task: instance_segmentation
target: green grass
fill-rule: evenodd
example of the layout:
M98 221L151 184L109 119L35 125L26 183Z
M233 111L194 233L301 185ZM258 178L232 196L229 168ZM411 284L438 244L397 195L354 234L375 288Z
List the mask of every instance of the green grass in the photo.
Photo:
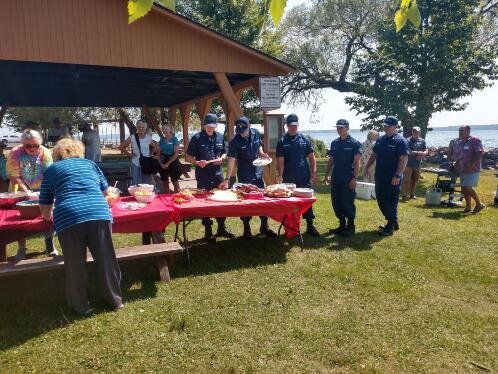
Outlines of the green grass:
M324 372L480 372L472 362L498 371L498 210L491 206L497 180L491 172L484 172L478 190L488 208L478 215L463 215L458 208L427 208L422 199L400 204L400 230L393 237L381 238L376 235L376 226L383 221L375 201L357 201L357 235L350 239L338 239L327 234L318 239L305 237L306 248L302 253L295 240L257 238L251 246L241 239L224 240L213 246L198 242L192 250L193 264L187 267L181 261L172 268L172 282L157 283L154 263L148 259L122 265L125 309L110 313L99 300L96 287L90 291L97 313L84 320L72 314L65 305L63 271L5 278L0 282L0 373L29 372L196 372L265 373ZM325 233L337 223L331 209L328 186L317 186L317 227ZM139 244L141 235L115 235L116 247ZM189 227L191 239L201 239L203 228L196 222ZM42 239L32 239L27 243L32 253L42 252ZM239 219L228 219L229 228L240 235L243 227ZM432 175L425 174L419 193L433 182ZM8 255L15 255L15 245L10 245ZM252 221L255 232L259 223L257 218ZM170 226L167 237L171 240L173 230ZM320 161L320 171L324 171L324 161Z

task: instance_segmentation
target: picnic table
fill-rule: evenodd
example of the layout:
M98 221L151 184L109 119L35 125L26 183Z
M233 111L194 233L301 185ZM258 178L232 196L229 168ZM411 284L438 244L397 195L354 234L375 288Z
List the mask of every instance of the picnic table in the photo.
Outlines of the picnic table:
M116 203L112 209L113 223L112 227L113 233L133 233L156 232L163 231L173 218L174 210L170 205L166 204L160 199L156 198L144 208L139 210L133 211L120 209ZM7 210L0 210L0 262L7 262L6 249L6 245L21 238L41 232L51 231L54 228L52 222L44 220L41 216L33 219L23 219L15 208ZM118 202L123 202L135 200L131 197L120 198Z
M175 236L175 241L180 241L187 255L187 260L190 261L189 246L187 231L187 227L195 218L209 217L213 218L232 217L261 216L267 216L280 223L279 234L283 227L287 238L298 237L302 248L304 244L300 230L301 221L299 217L316 202L316 197L306 198L288 197L290 198L274 198L266 197L262 199L247 199L230 202L213 201L204 197L200 198L194 198L192 201L181 204L176 204L171 201L171 195L160 195L159 197L164 203L174 207L173 221L176 225ZM179 235L179 227L180 223L182 227L182 239Z
M120 202L133 201L134 197L125 197L118 200L112 209L113 223L113 233L139 233L162 232L170 222L176 223L175 241L179 241L187 255L187 260L190 261L189 246L187 232L187 226L193 219L205 217L228 217L267 216L280 223L279 234L283 227L287 238L298 236L303 249L303 241L300 230L301 221L300 216L316 202L316 197L308 198L269 198L250 200L241 200L233 202L225 202L211 201L204 198L196 198L190 202L178 205L171 201L171 195L159 195L144 208L136 211L120 209ZM45 220L41 217L30 219L22 219L16 209L0 210L0 262L7 262L6 245L19 239L36 233L49 231L53 229L52 222ZM182 224L182 239L179 235L179 224Z

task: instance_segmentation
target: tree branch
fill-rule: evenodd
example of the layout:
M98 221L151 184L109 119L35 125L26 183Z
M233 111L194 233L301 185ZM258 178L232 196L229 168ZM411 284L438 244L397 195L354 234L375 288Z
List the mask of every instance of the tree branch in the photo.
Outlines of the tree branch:
M2 105L0 108L0 129L2 126L2 122L5 115L7 111L8 107L7 105Z

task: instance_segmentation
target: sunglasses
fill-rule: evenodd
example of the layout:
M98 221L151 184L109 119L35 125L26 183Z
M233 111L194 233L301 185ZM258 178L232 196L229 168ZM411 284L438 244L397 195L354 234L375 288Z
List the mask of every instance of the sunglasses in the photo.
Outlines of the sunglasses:
M27 144L23 146L25 147L23 148L29 149L27 150L32 149L38 149L40 146L41 145Z

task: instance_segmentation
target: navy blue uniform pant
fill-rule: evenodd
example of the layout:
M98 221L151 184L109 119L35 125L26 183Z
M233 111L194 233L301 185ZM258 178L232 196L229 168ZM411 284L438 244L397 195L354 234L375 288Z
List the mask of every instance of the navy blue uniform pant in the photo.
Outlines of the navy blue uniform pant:
M382 213L387 220L392 222L397 221L398 217L397 214L398 202L401 189L401 183L396 186L392 185L391 182L376 181L375 186L376 197L378 205Z
M332 203L333 209L335 214L338 219L354 219L356 211L354 201L356 197L356 193L354 189L352 191L349 187L348 182L344 182L342 183L332 183L331 188L331 193Z
M285 183L292 183L296 184L296 187L301 188L312 188L311 181L309 180L306 181L292 177L287 176L285 177L284 177L282 182ZM307 220L313 220L315 217L313 212L313 208L312 206L302 214L302 217Z

